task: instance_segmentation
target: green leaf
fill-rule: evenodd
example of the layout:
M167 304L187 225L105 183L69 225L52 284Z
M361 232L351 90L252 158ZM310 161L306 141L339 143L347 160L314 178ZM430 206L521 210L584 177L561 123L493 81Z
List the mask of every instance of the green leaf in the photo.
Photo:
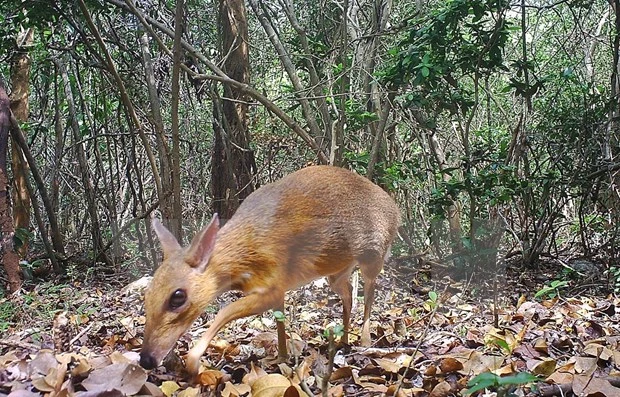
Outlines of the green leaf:
M286 318L283 312L276 310L277 311L273 311L274 316L277 321L284 322Z
M503 386L516 385L522 385L540 381L540 379L530 373L524 372L520 372L515 375L501 377L490 372L486 372L478 375L471 379L467 385L469 388L463 391L463 395L469 395L481 390L488 389L495 391Z
M520 372L515 375L501 377L497 380L499 385L522 385L526 384L540 381L540 379L532 374L525 372Z
M469 395L475 392L489 388L497 387L498 383L498 376L490 372L486 372L478 375L471 379L468 383L468 389L463 391L463 395Z
M34 235L28 229L22 228L16 228L14 234L13 241L16 249L22 246L28 242L28 241L32 240Z
M498 346L503 350L509 353L511 352L510 346L508 344L505 340L500 339L496 339L495 338L494 343Z
M334 336L338 336L339 337L343 335L344 333L344 327L342 324L338 324L340 325L337 325L332 328Z

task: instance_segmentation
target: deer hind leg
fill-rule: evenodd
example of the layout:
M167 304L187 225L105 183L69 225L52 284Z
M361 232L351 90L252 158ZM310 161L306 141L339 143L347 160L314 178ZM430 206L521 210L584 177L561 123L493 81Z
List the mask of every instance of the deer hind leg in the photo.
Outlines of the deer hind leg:
M343 307L343 324L344 332L340 342L348 345L348 335L352 305L352 286L350 282L350 276L353 269L353 265L345 270L328 277L331 289L339 295L341 299Z
M364 281L364 306L363 323L361 341L361 346L370 346L371 342L370 333L370 316L372 305L374 301L374 295L376 283L376 278L383 268L384 257L375 251L367 251L363 256L359 258L360 268Z

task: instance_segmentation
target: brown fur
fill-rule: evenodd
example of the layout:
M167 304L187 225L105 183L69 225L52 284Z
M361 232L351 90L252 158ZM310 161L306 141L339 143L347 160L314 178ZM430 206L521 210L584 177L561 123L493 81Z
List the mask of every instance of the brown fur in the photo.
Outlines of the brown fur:
M218 330L229 321L273 308L283 309L284 293L326 275L332 287L343 298L345 334L343 338L346 344L352 297L349 276L355 265L359 265L365 280L365 305L362 343L369 344L369 316L374 294L374 283L396 234L400 219L398 207L387 193L363 177L343 169L329 166L313 166L298 171L257 190L246 199L228 223L220 229L216 218L196 236L189 247L182 248L158 221L154 226L162 244L165 260L156 272L153 281L146 294L147 319L142 356L142 364L159 363L206 306L221 293L230 289L242 290L246 296L222 309L202 339L192 350L188 358L188 371L197 374L200 357ZM168 303L171 295L177 288L187 292L187 303L176 310L171 310ZM286 355L283 326L279 321L278 330L280 355Z

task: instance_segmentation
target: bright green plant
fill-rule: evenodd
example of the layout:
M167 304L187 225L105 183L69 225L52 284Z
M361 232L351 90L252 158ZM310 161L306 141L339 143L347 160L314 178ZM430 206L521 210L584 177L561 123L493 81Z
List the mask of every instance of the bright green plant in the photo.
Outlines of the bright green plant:
M429 291L428 296L429 294L429 299L428 299L424 302L423 306L427 311L431 311L435 310L439 302L438 301L439 297L436 291Z
M285 322L286 318L285 314L282 311L276 310L274 312L273 310L274 319L275 317L276 321Z
M335 338L336 337L340 337L344 335L344 327L341 323L332 327L328 327L328 328L324 330L324 332L323 336L328 339L330 339L330 335Z
M562 280L554 280L549 284L544 287L535 294L535 298L554 298L560 296L560 289L566 288L568 285L568 281Z
M530 373L524 372L520 372L515 375L507 376L503 377L490 372L486 372L478 375L471 379L467 384L468 388L463 393L463 395L470 395L478 391L487 389L496 392L498 397L511 396L517 396L512 392L516 387L539 381L540 379Z

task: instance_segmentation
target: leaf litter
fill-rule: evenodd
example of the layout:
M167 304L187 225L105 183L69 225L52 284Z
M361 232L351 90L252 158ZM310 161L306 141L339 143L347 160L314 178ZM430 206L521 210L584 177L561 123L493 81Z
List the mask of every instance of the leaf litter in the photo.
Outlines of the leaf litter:
M523 292L520 284L502 286L495 314L491 297L477 296L472 286L444 277L434 281L428 279L424 271L413 271L407 266L387 266L380 279L372 315L373 347L361 348L356 340L361 327L362 300L354 306L350 347L330 345L325 331L341 324L341 303L322 280L287 294L286 327L291 358L283 363L277 359L276 320L272 312L235 321L222 330L205 355L200 374L190 381L183 374L183 358L191 345L205 330L219 308L238 297L234 292L225 294L207 309L191 330L181 337L174 351L157 370L145 371L138 363L145 319L141 300L149 278L143 278L122 288L89 287L78 282L61 286L50 283L12 297L10 302L20 307L19 318L27 320L9 326L0 339L0 393L12 396L190 396L207 395L264 397L322 395L332 396L437 396L466 395L468 387L476 395L492 396L491 390L519 396L536 395L620 396L620 300L614 296L557 296L547 299L534 299L535 292Z

